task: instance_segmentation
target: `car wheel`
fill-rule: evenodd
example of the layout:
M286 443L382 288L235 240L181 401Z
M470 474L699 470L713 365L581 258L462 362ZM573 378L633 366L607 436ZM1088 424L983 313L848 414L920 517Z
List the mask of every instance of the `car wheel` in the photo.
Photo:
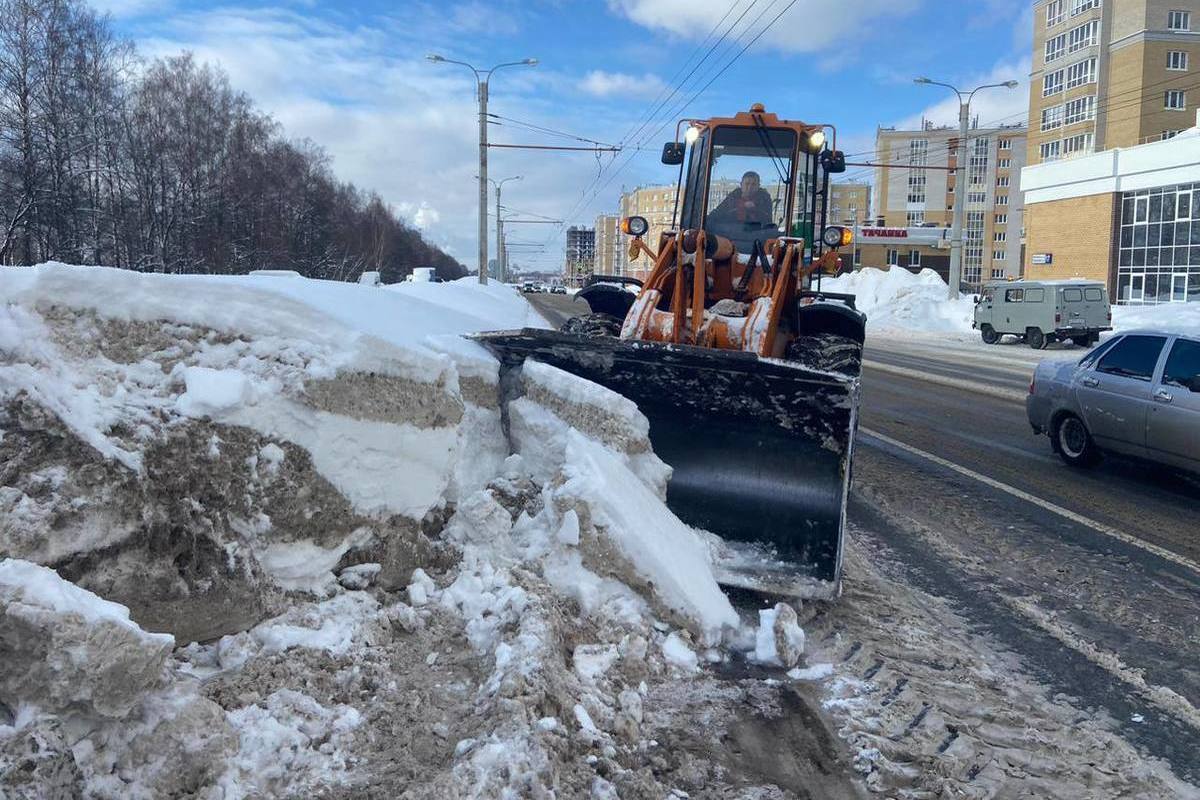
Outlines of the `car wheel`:
M1094 466L1100 459L1100 453L1082 420L1076 414L1065 414L1056 421L1052 434L1052 440L1055 450L1068 465L1082 467Z
M1080 336L1072 336L1071 339L1076 346L1083 347L1088 347L1091 343L1091 335L1082 335Z
M1026 341L1032 349L1040 350L1045 348L1048 343L1046 335L1038 328L1030 327L1026 333Z
M1000 334L996 332L992 326L988 324L981 325L981 336L984 343L990 345L996 344L1001 338Z

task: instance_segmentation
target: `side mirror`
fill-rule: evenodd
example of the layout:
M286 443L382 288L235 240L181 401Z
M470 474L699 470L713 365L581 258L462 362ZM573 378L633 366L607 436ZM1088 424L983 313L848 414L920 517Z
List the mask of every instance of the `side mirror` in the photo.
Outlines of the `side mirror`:
M973 301L975 304L979 304L981 300L981 298L978 294L973 297Z
M1200 393L1200 374L1197 374L1184 383L1190 391L1194 393Z
M821 153L819 158L820 162L826 173L831 174L845 173L846 169L845 157L843 151L837 150L826 150Z
M684 162L686 145L682 142L676 142L672 141L664 144L661 159L662 163L668 165L679 165Z

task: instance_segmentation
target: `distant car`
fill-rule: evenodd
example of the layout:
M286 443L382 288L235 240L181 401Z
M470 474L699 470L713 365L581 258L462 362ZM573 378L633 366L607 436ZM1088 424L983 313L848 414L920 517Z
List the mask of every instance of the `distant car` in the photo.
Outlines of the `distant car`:
M1078 362L1051 360L1042 361L1035 370L1027 401L1027 416L1036 434L1047 433L1053 448L1069 465L1092 466L1107 452L1144 459L1200 473L1200 336L1154 331L1133 331L1115 336L1092 350Z
M526 281L522 284L521 291L525 293L535 293L538 291L535 283L531 281Z
M976 300L972 327L979 329L984 343L995 345L1005 333L1020 336L1031 348L1040 349L1055 341L1071 341L1080 346L1089 346L1098 342L1100 332L1111 330L1111 310L1106 289L1102 283L1083 280L1054 280L1040 281L1020 280L987 283Z
M555 294L567 294L566 286L559 284L551 286L550 293Z

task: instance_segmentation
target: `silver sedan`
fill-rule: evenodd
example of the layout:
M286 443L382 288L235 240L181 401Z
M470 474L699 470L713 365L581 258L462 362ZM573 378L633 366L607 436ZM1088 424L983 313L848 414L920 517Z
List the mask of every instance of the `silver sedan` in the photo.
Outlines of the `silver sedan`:
M1053 448L1069 465L1093 466L1105 451L1145 459L1200 473L1200 337L1157 331L1130 331L1110 338L1076 362L1042 361L1035 370L1026 404L1028 418L1035 432L1048 434Z

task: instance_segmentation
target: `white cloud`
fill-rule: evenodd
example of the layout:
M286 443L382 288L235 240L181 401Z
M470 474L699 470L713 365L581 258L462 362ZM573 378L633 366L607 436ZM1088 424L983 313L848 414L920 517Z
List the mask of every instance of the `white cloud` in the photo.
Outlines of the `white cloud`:
M163 12L172 4L170 0L92 0L89 4L94 10L102 14L106 13L115 18L130 18L145 15L151 12Z
M861 40L867 22L873 27L885 25L888 18L902 17L916 10L924 0L797 0L759 40L758 45L788 53L817 52ZM731 13L731 0L608 0L610 9L651 30L665 31L685 39L697 40L703 38L720 22L719 35L733 24L728 43L741 37L742 45L759 31L765 28L787 4L783 3L754 3L750 0L733 0Z
M593 70L586 75L579 85L582 90L597 97L617 96L622 97L652 97L658 95L664 87L663 81L655 75L649 74L638 76L622 73L613 73L600 70Z

